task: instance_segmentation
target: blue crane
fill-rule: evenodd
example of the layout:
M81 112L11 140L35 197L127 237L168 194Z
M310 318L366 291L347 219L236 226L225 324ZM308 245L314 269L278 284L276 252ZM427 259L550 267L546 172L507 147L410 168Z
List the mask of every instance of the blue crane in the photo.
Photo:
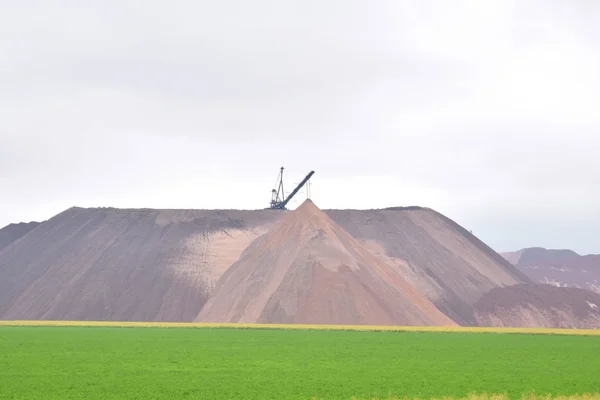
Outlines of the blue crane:
M279 184L277 189L272 189L272 198L270 204L270 209L287 210L286 206L289 202L298 192L310 179L314 173L314 171L310 171L310 172L296 187L290 194L286 199L285 196L283 186L283 175L284 167L281 167L279 176L278 177Z

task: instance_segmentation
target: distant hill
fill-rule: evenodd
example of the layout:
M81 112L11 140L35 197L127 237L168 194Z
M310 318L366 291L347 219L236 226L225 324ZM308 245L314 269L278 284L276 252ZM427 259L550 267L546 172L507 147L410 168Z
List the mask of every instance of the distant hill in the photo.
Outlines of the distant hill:
M0 250L1 250L22 237L41 224L38 222L31 222L27 223L21 223L11 224L1 229L0 230Z
M581 255L571 250L551 250L537 247L524 249L519 251L510 253L501 253L505 258L536 282L548 284L560 287L568 287L588 289L600 293L600 255Z
M530 285L520 284L508 287L491 289L475 306L475 312L478 323L483 326L505 327L596 329L600 329L600 294L585 289L566 287L559 287L543 284Z
M554 261L567 259L579 256L579 254L574 251L566 249L562 250L551 249L547 249L539 247L532 247L509 253L502 253L502 256L515 265L519 266L522 265L531 265L540 262Z

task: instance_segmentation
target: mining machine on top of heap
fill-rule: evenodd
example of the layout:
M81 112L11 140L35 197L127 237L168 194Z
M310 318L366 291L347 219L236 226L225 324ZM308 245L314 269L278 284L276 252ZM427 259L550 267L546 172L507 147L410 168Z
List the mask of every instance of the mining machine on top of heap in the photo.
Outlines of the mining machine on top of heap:
M306 176L296 187L289 195L286 199L283 186L283 175L284 167L281 167L280 172L278 178L278 185L277 189L272 189L272 196L269 209L287 210L286 206L292 199L302 188L310 179L314 173L314 171L310 171Z

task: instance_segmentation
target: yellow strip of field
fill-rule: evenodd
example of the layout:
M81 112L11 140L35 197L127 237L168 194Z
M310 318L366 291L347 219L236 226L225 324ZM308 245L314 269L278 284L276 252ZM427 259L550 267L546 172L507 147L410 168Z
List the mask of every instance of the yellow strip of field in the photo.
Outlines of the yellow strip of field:
M60 321L38 320L33 321L27 320L7 320L0 322L0 326L45 326L68 327L135 327L166 328L226 328L249 329L269 329L324 330L367 331L427 332L452 332L475 333L501 333L572 335L600 336L600 330L532 328L503 328L481 327L452 327L436 326L432 327L410 326L380 326L358 325L320 325L298 324L254 324L232 323L196 323L174 322L130 322L108 321Z
M525 394L520 397L520 400L600 400L600 394L596 393L592 394L562 395L547 395ZM505 394L500 395L496 394L489 395L487 394L471 394L463 398L449 397L445 397L438 399L430 399L433 400L510 400L509 396ZM421 400L417 398L413 399L407 397L388 397L386 398L373 398L368 400ZM351 400L359 400L358 398L354 398Z
M525 394L520 397L520 400L600 400L600 394L596 393L590 394L564 395L547 395ZM509 396L505 394L494 394L490 395L486 394L471 394L465 397L443 397L438 399L434 398L430 400L510 400ZM426 400L424 399L405 397L391 397L379 398L375 397L368 400ZM351 400L361 400L355 397ZM318 400L318 398L314 398L313 400Z

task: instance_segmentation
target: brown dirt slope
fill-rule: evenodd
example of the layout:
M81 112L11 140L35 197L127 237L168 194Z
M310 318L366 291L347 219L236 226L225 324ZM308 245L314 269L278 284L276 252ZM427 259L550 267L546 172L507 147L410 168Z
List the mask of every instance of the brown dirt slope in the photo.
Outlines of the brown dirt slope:
M6 247L19 239L37 227L41 223L35 222L28 223L23 223L11 224L1 229L0 230L0 251Z
M72 208L44 223L21 240L0 252L0 319L108 320L147 321L191 321L199 312L220 274L234 262L249 243L267 230L269 221L279 218L280 213L271 211L218 211L86 209Z
M475 315L479 325L496 327L557 328L600 329L600 295L591 291L577 288L557 287L551 285L539 284L530 285L520 284L509 287L494 289L484 296L476 305Z
M600 255L580 255L571 250L550 250L542 248L527 248L514 253L502 253L505 258L513 260L515 265L535 282L550 284L559 287L571 287L588 289L600 293ZM511 257L511 254L518 254L518 258Z
M398 208L359 211L339 210L326 211L330 217L353 236L361 241L382 260L398 269L409 281L444 313L461 325L476 325L473 305L486 293L493 288L531 282L529 278L479 239L450 219L435 211L427 208L414 207Z
M233 265L223 274L210 298L195 320L202 322L333 324L401 325L455 325L452 321L440 312L392 267L378 259L308 199L299 208L283 217L273 229L253 242Z

